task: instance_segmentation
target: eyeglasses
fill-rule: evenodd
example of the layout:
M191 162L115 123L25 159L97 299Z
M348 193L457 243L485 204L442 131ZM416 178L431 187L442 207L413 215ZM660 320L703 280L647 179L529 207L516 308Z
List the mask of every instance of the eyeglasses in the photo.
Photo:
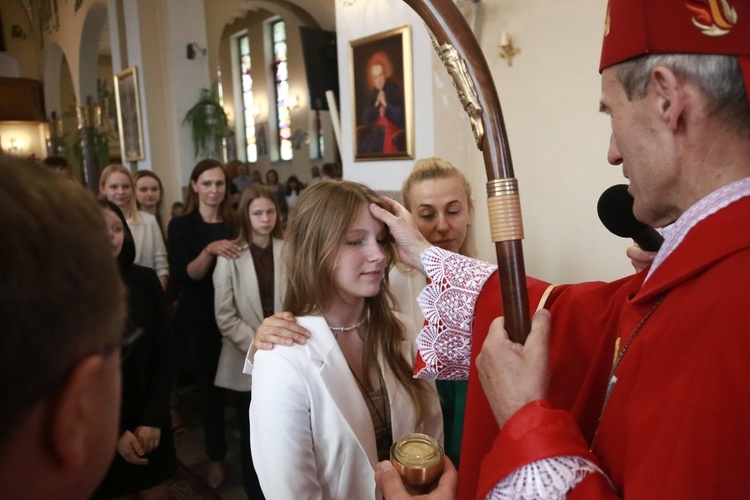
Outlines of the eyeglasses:
M120 340L105 345L99 348L88 352L69 365L60 377L51 380L41 387L36 390L30 391L26 394L26 402L25 407L29 407L37 401L59 389L68 379L73 371L80 361L93 355L98 355L107 358L117 352L121 352L120 361L121 364L129 357L132 352L134 344L144 333L143 328L134 328L127 331Z
M142 328L136 328L131 331L127 332L119 342L113 343L103 347L99 352L103 357L107 357L111 355L119 349L121 353L121 363L125 361L129 357L132 352L134 343L142 336L144 332Z

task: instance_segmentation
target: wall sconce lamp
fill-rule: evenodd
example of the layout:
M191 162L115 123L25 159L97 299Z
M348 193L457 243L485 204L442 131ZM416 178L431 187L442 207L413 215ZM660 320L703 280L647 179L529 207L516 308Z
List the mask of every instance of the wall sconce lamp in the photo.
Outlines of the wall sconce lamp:
M13 24L11 28L11 38L16 39L24 39L28 38L26 33L21 26L17 24Z
M521 48L514 48L512 40L510 36L507 31L503 30L501 33L501 39L499 47L501 50L499 55L503 59L507 59L508 66L512 66L512 61L513 57L521 53Z
M208 49L200 47L196 42L192 42L187 45L186 49L187 59L192 60L196 57L196 51L200 52L204 57L206 54Z

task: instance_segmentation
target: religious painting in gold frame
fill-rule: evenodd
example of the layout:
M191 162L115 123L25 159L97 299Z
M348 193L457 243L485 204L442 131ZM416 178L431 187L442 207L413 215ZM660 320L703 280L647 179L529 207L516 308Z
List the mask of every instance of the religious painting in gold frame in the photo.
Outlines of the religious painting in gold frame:
M408 25L350 42L350 67L352 98L352 109L354 113L354 151L355 161L400 159L410 159L414 158L413 79L411 29Z
M115 88L118 122L122 157L122 161L136 161L145 159L139 93L138 76L136 67L130 67L115 75Z

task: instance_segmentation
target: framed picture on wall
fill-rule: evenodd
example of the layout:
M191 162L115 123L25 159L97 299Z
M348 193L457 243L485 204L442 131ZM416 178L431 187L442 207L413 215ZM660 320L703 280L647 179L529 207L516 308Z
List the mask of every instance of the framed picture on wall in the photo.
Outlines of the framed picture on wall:
M355 161L398 159L411 159L414 155L413 89L412 70L412 47L410 26L405 26L350 42L350 66L354 119Z
M136 67L130 67L115 75L115 89L118 123L122 156L122 161L136 161L145 159L143 144L142 124L140 110L139 90Z

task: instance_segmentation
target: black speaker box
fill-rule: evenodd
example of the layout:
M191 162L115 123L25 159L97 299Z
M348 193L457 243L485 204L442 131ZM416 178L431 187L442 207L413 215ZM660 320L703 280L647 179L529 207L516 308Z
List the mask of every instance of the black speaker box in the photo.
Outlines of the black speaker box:
M301 26L300 33L308 85L310 108L318 110L328 110L328 105L325 94L329 90L333 90L337 103L339 97L336 32Z

